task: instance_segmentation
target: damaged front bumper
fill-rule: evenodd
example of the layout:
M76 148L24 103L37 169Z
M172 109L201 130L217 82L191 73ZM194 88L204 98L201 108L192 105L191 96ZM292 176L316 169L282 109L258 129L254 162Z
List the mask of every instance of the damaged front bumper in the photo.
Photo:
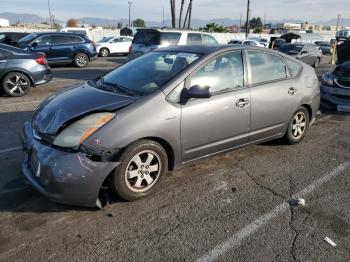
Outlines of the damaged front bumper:
M98 197L100 189L107 176L121 163L117 162L95 162L86 157L86 155L80 152L73 153L55 149L34 138L31 123L25 122L21 135L25 154L22 170L24 175L35 188L49 199L55 202L64 204L81 206L94 207L99 203Z

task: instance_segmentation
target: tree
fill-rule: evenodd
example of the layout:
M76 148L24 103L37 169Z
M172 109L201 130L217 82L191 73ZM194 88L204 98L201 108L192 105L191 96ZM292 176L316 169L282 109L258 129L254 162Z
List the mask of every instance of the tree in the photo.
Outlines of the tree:
M137 19L133 21L133 26L136 27L145 27L145 21L143 19L139 18L137 18Z
M263 26L262 21L260 17L256 17L252 18L249 22L250 28L253 29L262 29Z
M227 29L221 25L214 23L210 23L208 24L202 29L206 32L218 32L222 33L223 32L227 32Z
M72 18L68 20L66 24L67 27L77 27L78 25L78 20L77 20L73 18Z

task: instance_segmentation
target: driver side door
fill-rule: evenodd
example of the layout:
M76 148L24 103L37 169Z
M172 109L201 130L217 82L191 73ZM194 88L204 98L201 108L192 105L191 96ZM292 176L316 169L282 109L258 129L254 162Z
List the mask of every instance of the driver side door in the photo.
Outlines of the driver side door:
M243 59L241 51L236 51L219 55L211 60L192 74L186 82L186 87L195 86L211 86L212 96L207 99L190 99L181 105L182 116L181 117L181 131L182 153L183 163L237 147L248 142L250 119L250 91L245 82L245 73Z

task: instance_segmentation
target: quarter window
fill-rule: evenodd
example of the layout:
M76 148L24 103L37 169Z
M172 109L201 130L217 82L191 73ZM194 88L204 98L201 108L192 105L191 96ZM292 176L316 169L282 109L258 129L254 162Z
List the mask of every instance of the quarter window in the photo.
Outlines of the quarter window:
M241 52L234 52L232 53L228 53L217 57L209 62L201 68L195 73L191 77L191 86L197 85L202 86L210 86L213 94L228 91L230 91L242 88L244 85L244 74L242 57Z
M282 59L278 56L262 52L253 51L249 51L248 56L250 61L251 73L252 81L251 79L251 84L257 84L272 81L284 79L286 78L286 72L284 63Z
M218 43L215 38L209 35L207 35L203 34L202 36L203 44L218 44Z
M302 68L302 66L298 63L290 60L286 60L286 64L290 77L296 77L301 72Z

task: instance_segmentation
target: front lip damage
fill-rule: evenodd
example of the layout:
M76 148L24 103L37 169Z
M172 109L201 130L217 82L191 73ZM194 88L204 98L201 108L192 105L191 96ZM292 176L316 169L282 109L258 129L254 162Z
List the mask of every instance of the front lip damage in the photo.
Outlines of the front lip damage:
M73 153L64 152L43 144L39 141L34 139L31 124L27 122L23 125L22 138L25 155L22 167L22 171L24 175L37 190L49 199L57 203L80 206L93 207L101 207L98 197L103 183L108 176L120 163L118 162L96 162L86 157L84 153L79 152ZM38 167L40 168L39 177L36 177Z

